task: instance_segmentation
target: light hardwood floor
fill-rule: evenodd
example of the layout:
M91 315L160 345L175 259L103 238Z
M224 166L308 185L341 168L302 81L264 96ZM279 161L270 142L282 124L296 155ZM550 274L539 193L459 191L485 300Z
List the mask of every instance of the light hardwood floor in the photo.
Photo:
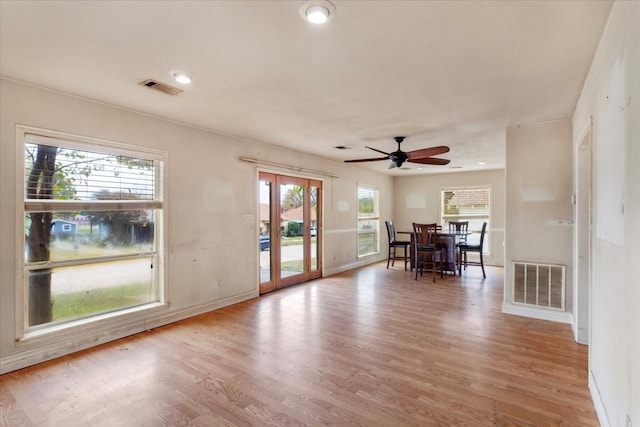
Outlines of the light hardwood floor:
M489 267L484 282L479 268L469 268L462 278L449 276L432 283L429 274L417 280L400 266L386 270L386 262L270 293L259 298L9 374L0 377L1 423L7 426L278 426L301 425L417 426L440 425L495 426L592 426L599 425L587 386L587 347L575 343L568 325L501 314L503 269Z

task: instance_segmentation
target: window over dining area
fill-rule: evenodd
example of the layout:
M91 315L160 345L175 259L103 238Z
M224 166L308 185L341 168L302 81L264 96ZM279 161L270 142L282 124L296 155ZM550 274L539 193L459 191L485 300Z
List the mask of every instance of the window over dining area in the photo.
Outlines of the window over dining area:
M491 227L491 186L480 186L476 187L446 187L441 189L441 225L447 230L449 221L469 221L469 231L475 233L468 239L472 241L479 239L483 223L487 221L487 233L486 231L483 247L483 253L489 254L490 242L490 235L489 231Z
M379 192L377 188L359 184L357 190L358 216L358 227L357 231L358 241L358 257L363 256L379 252L379 225L380 221L379 212Z

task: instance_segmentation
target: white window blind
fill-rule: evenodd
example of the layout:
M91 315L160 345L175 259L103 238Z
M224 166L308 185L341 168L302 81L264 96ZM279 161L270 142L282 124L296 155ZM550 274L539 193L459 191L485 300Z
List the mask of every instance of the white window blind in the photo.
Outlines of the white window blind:
M484 240L483 251L486 255L490 253L489 249L491 246L490 238L491 218L491 186L480 186L476 187L449 187L441 189L441 225L447 230L449 221L469 221L468 229L474 233L467 240L474 243L479 241L483 223L487 221L487 229Z
M488 217L490 213L490 188L485 187L483 188L454 188L442 190L442 205L443 219L466 217Z
M102 202L117 201L126 203L118 205L125 210L133 205L150 208L159 206L158 188L158 172L155 159L146 154L147 158L135 157L130 154L121 154L117 152L102 152L96 149L78 148L77 142L26 133L25 144L25 201L28 207L40 210L48 210L43 208L51 205L42 203L43 198L62 207L64 201ZM36 162L38 146L47 147L51 150L57 150L55 157L55 170L50 178L53 182L53 194L43 194L42 185L36 178L45 166ZM139 203L154 201L158 203ZM109 209L113 209L113 203L111 203ZM47 162L46 157L40 161Z

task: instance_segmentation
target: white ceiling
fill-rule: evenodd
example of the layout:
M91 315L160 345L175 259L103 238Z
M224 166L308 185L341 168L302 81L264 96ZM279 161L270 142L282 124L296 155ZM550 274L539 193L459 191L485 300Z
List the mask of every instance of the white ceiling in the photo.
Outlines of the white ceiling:
M613 3L605 1L334 1L338 13L323 27L304 22L298 11L301 1L0 1L0 72L2 76L245 139L281 146L340 161L380 155L363 147L367 145L389 152L396 149L392 136L408 136L402 147L406 151L437 145L449 145L452 151L439 157L451 159L450 166L425 166L409 164L410 170L388 170L387 162L359 163L353 167L369 167L392 174L422 173L504 168L504 127L571 116ZM148 77L185 89L174 97L137 85ZM179 69L195 75L193 84L183 87L172 80L170 73ZM348 146L350 150L336 150L337 145Z

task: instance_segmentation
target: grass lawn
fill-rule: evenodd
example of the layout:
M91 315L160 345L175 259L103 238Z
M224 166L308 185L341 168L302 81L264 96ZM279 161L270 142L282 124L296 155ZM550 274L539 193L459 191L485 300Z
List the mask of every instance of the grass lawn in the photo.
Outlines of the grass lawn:
M53 321L57 321L84 316L149 302L151 299L149 284L140 283L96 289L86 291L62 294L53 296Z
M293 271L302 272L303 270L303 260L292 260L294 261L289 261L281 263L281 269L284 271Z

